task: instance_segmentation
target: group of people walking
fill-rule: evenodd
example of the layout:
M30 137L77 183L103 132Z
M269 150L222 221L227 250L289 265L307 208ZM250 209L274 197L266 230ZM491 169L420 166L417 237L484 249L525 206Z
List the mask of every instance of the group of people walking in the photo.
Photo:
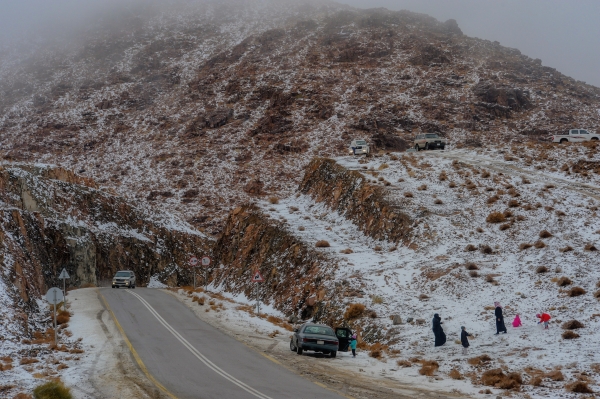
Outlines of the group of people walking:
M435 345L436 347L444 345L446 342L446 335L442 327L443 322L438 313L435 313L432 322L432 328L435 338ZM494 309L496 328L495 336L501 333L507 334L507 329L505 325L503 311L501 304L497 300L494 303L495 311ZM461 343L463 347L463 354L466 355L469 344L468 337L472 335L467 332L465 326L461 326ZM552 318L548 313L542 313L535 316L539 319L538 324L544 323L544 329L548 329L549 320ZM522 325L519 314L518 313L512 323L513 327L521 327Z

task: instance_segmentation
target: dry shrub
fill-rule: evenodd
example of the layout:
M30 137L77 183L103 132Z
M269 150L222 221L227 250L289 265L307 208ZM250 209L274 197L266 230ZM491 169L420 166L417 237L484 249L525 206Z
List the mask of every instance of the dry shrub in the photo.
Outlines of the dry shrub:
M536 273L540 274L542 273L546 273L550 270L545 266L540 266L536 269Z
M489 178L491 176L489 172L487 170L483 170L481 174L481 177L484 178Z
M473 358L469 359L468 362L470 365L474 366L478 366L482 363L486 363L492 360L487 354L483 354L483 355Z
M73 399L69 388L65 386L62 382L58 381L49 381L37 387L33 390L33 395L35 399Z
M377 295L373 295L371 298L372 302L375 304L383 304L384 302L383 298L382 297Z
M539 240L534 243L535 248L540 249L545 248L546 246L546 245L543 241Z
M417 188L420 192L421 191L427 190L427 185L425 184L422 185Z
M57 316L57 324L59 325L64 324L69 322L70 318L70 314L68 311L62 310L64 311L59 312Z
M199 299L198 297L198 305L203 306L205 303L205 299L204 297L200 297Z
M585 327L584 324L576 320L571 320L566 322L561 326L561 327L566 330L573 330L583 328Z
M519 248L521 251L524 250L531 248L533 245L534 244L527 243L523 243L521 244L520 244Z
M500 198L496 195L493 196L488 198L486 202L488 203L486 204L492 204L498 201L499 199Z
M451 378L455 380L462 380L463 378L459 371L456 369L452 369L448 374L450 378Z
M570 297L575 297L580 296L586 294L586 291L581 287L574 287L569 290L568 295Z
M376 359L380 359L383 355L383 351L388 348L380 343L376 343L370 347L369 350L369 356Z
M449 184L449 188L454 188L456 187L456 183L454 182L450 182Z
M507 210L504 211L503 214L505 217L505 218L509 218L513 216L513 215L512 211L511 211L507 209Z
M505 224L503 224L499 226L499 230L502 231L509 229L511 226L511 224L507 223Z
M600 299L600 291L598 291L594 293L594 297L598 299Z
M482 247L481 245L480 251L484 254L491 254L493 253L493 249L488 245L483 245Z
M15 397L14 395L13 399L32 399L32 396L28 394L24 393L20 392L22 393L18 393Z
M580 335L570 330L563 332L561 336L563 337L562 338L567 340L579 338L580 336Z
M475 230L479 233L483 233L485 231L480 227L479 227Z
M481 379L483 385L489 386L493 386L500 389L511 389L518 388L522 383L522 378L520 374L516 372L512 372L507 375L503 373L502 369L491 369L493 370L488 370L483 373Z
M13 368L12 364L4 364L0 363L0 371L7 371L13 369Z
M558 210L556 211L556 215L560 217L565 216L566 216L566 213L562 211Z
M569 385L568 385L567 389L572 392L577 393L582 393L587 394L594 393L594 391L590 388L586 382L582 381L578 381L574 383Z
M439 180L442 181L443 181L447 180L447 176L445 171L442 171L439 176Z
M512 208L515 208L520 206L520 203L516 200L513 199L508 202L508 206Z
M318 248L321 248L330 247L330 244L325 240L320 240L314 245Z
M400 367L404 367L404 368L408 367L412 367L412 362L411 362L407 360L397 360L396 364Z
M589 243L590 244L585 245L584 250L589 251L597 251L597 249L594 245Z
M305 227L303 226L299 226L298 229L300 231L305 231Z
M572 284L572 281L567 277L564 276L559 279L558 278L557 285L560 287L564 287L569 285Z
M541 386L542 382L542 378L538 376L534 377L530 380L530 385L534 386L536 387Z
M489 214L486 219L486 222L491 223L501 223L507 220L504 214L500 212L493 212Z
M567 252L573 251L573 248L571 246L567 246L565 247L560 249L560 252L564 253Z
M353 303L355 304L350 304L346 311L343 317L347 320L351 320L356 319L360 317L364 314L365 310L365 305L358 303Z
M344 254L352 254L353 252L353 250L349 248L339 251Z
M489 274L487 274L485 279L487 283L497 284L497 281L495 280L493 275Z
M553 236L550 232L546 230L542 230L539 234L539 237L542 238L549 238Z
M560 370L554 370L545 374L545 377L549 378L554 381L564 381L564 376Z
M269 197L269 202L272 204L277 204L279 203L279 199L277 197L271 196L273 197Z
M441 205L439 204L443 204L443 201L440 199L436 199L434 202L434 204Z
M36 363L40 362L38 361L40 360L33 358L25 357L21 359L19 363L21 364L19 365L26 365Z
M466 263L465 266L467 270L479 270L479 268L475 263L469 262L470 263Z
M475 278L479 276L479 273L475 270L473 270L469 272L470 277Z
M418 298L421 300L425 300L430 299L428 298L430 297L425 294L420 294Z
M405 192L404 195L407 198L413 198L413 194L410 192Z
M476 251L477 249L476 245L470 244L466 246L465 251L470 252Z
M422 366L420 370L419 369L419 374L427 376L433 376L433 374L439 369L439 365L436 361L430 360L432 361L422 360L421 362Z

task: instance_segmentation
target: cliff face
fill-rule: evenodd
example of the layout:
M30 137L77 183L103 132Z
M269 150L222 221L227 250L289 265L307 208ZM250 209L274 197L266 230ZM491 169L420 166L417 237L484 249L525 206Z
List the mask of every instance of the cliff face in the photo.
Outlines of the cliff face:
M368 183L366 178L360 172L348 170L331 159L316 158L307 167L298 191L313 197L316 202L323 202L359 227L365 234L376 239L380 239L395 242L405 242L410 238L412 220L399 206L388 199L384 188L375 186Z
M37 309L36 299L41 297L49 287L59 285L58 275L64 266L70 275L69 285L97 284L102 280L110 279L117 270L130 269L134 271L139 285L146 285L153 276L158 280L171 285L189 283L189 272L184 268L192 254L207 253L211 243L206 237L174 219L140 210L118 197L97 190L93 181L81 178L65 169L38 166L6 165L0 167L0 267L9 297L27 314Z
M261 299L267 303L272 303L275 308L287 314L297 314L304 318L312 316L319 303L327 297L327 284L336 268L335 264L323 254L311 248L290 233L282 222L271 220L253 205L244 205L231 212L228 218L222 235L214 249L214 267L212 271L215 284L223 286L226 291L237 293L244 292L248 298L254 298L255 283L250 282L254 271L259 270L266 281L259 283Z

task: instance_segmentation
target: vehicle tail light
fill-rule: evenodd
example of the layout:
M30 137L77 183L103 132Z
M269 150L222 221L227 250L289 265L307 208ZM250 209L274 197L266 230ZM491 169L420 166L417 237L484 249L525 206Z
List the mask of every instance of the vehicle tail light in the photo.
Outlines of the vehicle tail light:
M306 343L311 342L315 342L315 340L306 338L303 338L303 342L308 342Z

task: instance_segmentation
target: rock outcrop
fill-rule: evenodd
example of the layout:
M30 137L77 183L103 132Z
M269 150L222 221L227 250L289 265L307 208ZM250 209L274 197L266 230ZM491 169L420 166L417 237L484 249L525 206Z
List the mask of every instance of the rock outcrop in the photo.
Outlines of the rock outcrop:
M261 300L272 305L277 309L289 315L298 315L304 319L309 318L327 297L327 282L331 280L336 265L323 254L307 246L287 230L283 222L273 220L265 216L255 205L245 205L236 209L230 213L223 232L214 249L213 256L215 261L211 270L211 278L215 284L232 293L244 293L249 298L255 298L255 284L259 284ZM255 270L260 271L265 280L262 284L250 282Z
M82 178L64 169L38 166L0 165L0 271L12 299L28 312L37 309L36 299L40 298L50 286L59 285L58 275L64 266L70 275L69 285L98 284L103 280L109 280L118 269L129 269L135 271L139 286L147 284L151 277L172 285L189 283L190 273L184 268L191 254L207 253L211 241L182 222L135 208L124 199L96 189L94 181Z
M388 199L384 188L369 184L363 175L357 171L351 171L337 164L333 159L316 158L308 165L302 182L299 187L300 192L310 195L316 201L324 203L354 223L367 235L376 239L387 240L395 242L407 242L411 233L411 218L403 212L401 208Z

